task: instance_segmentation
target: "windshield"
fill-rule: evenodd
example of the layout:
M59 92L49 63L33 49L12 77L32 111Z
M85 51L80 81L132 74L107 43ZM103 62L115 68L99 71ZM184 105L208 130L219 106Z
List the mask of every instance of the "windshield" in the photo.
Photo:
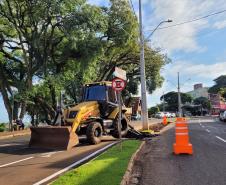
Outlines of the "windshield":
M97 101L101 101L106 100L106 87L104 86L98 85L100 86L93 86L87 87L85 88L84 97L83 99L86 101L93 101L93 100Z

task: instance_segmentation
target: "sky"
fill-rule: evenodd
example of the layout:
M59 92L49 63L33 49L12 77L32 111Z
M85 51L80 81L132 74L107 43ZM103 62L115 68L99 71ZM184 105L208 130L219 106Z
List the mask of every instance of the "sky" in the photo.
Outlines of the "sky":
M177 72L180 72L181 86L181 92L187 92L193 90L193 85L196 83L203 83L204 86L211 86L214 84L213 80L217 77L226 73L226 49L225 45L226 41L226 10L226 0L154 0L142 0L143 14L143 29L147 37L160 22L170 19L174 21L171 23L163 23L154 33L150 39L150 46L156 48L161 48L162 53L166 54L173 61L161 70L161 74L165 80L162 87L158 89L152 94L148 94L148 107L154 106L158 103L161 103L159 99L162 94L171 91L176 91L177 77ZM104 0L90 0L89 2L96 5L108 5L110 1ZM135 11L138 16L138 0L131 0ZM208 17L196 21L176 26L172 25L178 24L200 18L206 16ZM221 11L224 12L211 16L207 16ZM168 28L162 29L162 27L167 27L172 26Z
M214 84L213 79L221 75L226 74L226 13L226 0L153 0L142 0L143 14L143 27L145 35L149 35L156 26L161 22L170 19L174 21L171 23L165 23L157 30L155 32L150 39L150 46L156 48L161 48L162 52L168 56L173 61L161 70L161 75L166 79L162 87L158 89L152 94L148 94L148 107L154 106L160 102L159 97L164 93L171 91L176 91L177 77L177 72L180 72L181 84L181 88L182 92L186 92L192 90L195 83L203 83L204 86L211 86ZM0 100L0 121L7 121L7 115L2 100ZM109 0L88 0L89 4L104 6L109 6ZM131 0L134 7L134 11L138 16L138 0ZM176 26L172 25L178 24L203 17L207 18ZM212 16L206 16L223 10L224 12ZM168 28L163 27L172 26Z

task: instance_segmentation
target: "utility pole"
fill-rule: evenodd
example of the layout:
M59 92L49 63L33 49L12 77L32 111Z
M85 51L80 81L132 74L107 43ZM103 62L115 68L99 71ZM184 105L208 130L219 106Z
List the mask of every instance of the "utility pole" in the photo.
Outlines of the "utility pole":
M142 117L143 129L145 130L149 129L148 126L148 118L147 103L146 86L145 68L144 48L144 37L143 33L142 16L142 4L141 0L139 0L139 18L140 36L140 65L141 83L141 101Z
M180 88L180 76L178 71L178 109L179 117L183 116L182 115L181 103L181 99Z
M163 94L163 112L165 112L165 102L164 91Z

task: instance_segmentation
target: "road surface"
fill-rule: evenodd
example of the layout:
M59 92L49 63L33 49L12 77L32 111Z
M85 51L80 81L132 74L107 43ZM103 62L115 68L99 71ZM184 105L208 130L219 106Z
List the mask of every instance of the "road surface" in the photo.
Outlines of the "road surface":
M12 185L22 185L41 184L40 181L53 174L58 172L63 169L75 163L99 150L104 147L109 145L115 142L115 139L108 137L105 141L100 144L96 145L89 145L82 139L80 146L75 146L72 150L68 151L58 151L48 150L32 149L27 147L29 140L30 136L22 136L8 139L0 140L0 184L3 185L9 184Z
M50 175L55 174L65 169L72 164L76 166L76 163L84 159L88 156L95 154L95 152L101 150L106 146L108 146L117 141L111 137L105 137L105 141L100 144L96 145L88 145L84 139L80 139L82 145L74 147L71 151L60 151L33 149L27 147L30 139L30 135L26 136L21 136L5 139L0 139L0 185L4 184L17 185L28 185L36 183L40 185L42 180L48 178ZM143 127L140 121L135 121L131 123L137 130ZM161 120L155 119L150 120L150 125L152 125L161 122Z
M193 155L173 155L172 152L173 151L172 146L175 140L174 129L173 128L166 132L161 136L155 139L147 144L148 149L143 153L142 172L139 185L226 185L226 123L220 122L215 119L196 119L189 122L189 130L190 140L193 145L194 153Z

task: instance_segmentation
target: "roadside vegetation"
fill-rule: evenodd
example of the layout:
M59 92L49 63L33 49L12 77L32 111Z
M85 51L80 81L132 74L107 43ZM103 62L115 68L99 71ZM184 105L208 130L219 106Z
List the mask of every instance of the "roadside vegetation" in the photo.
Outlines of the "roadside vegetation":
M135 94L138 92L140 71L139 66L139 36L138 21L131 8L128 1L120 0L110 0L109 6L105 7L100 7L88 4L86 0L36 0L32 1L28 0L2 0L0 4L0 90L9 119L22 119L26 113L30 115L32 125L36 125L42 121L50 122L55 116L57 101L61 96L61 92L65 104L70 104L79 103L81 96L82 84L92 82L112 79L112 74L116 66L126 70L128 79L126 90L123 92L125 97L131 96L131 93ZM160 74L160 69L166 64L170 62L166 55L162 54L160 49L156 49L150 48L146 43L145 47L147 87L150 93L163 84L163 78Z
M0 132L4 132L6 129L6 124L4 123L0 123Z
M52 185L63 185L61 184L68 185L119 185L126 170L130 159L133 154L138 148L140 145L141 141L135 140L129 140L122 142L122 152L118 144L105 152L93 160L81 166L76 169L70 171L65 174L52 183Z

